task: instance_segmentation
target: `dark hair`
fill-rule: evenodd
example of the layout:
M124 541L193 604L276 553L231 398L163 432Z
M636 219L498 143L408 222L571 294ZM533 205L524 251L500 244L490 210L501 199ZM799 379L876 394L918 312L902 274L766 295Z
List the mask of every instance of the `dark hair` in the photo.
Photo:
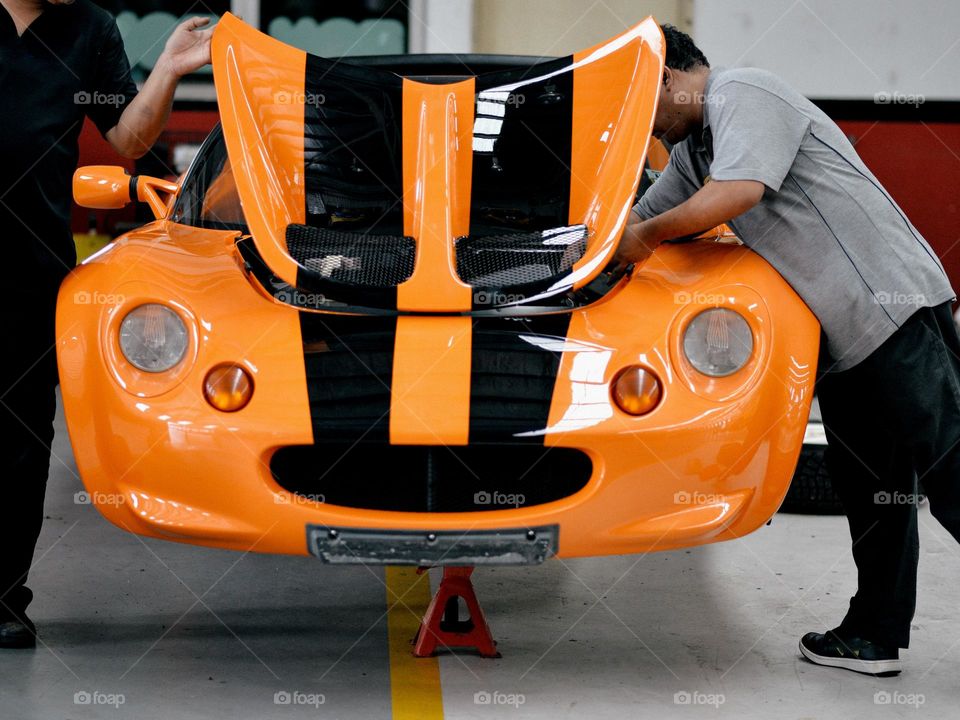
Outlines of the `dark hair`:
M697 66L710 67L706 57L694 43L690 36L672 25L665 24L661 26L666 42L666 54L665 65L672 69L683 71L689 70Z

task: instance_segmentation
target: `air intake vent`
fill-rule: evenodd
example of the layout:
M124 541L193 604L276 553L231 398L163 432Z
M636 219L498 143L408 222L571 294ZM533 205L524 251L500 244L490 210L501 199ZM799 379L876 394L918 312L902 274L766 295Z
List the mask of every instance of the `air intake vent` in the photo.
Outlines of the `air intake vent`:
M307 275L320 282L327 281L351 286L381 289L394 287L406 281L412 275L415 263L416 247L413 238L401 236L366 235L296 224L290 224L286 230L286 240L288 251Z
M508 292L513 288L544 284L556 277L566 274L585 253L587 244L588 230L583 224L540 231L520 233L508 233L486 236L461 238L456 245L456 263L459 276L466 283L474 287Z
M271 459L270 466L275 481L287 491L334 505L364 509L406 512L477 512L523 508L569 497L586 486L592 474L592 461L580 450L539 446L481 445L460 447L379 445L374 448L366 444L325 442L310 446L292 446L279 449Z

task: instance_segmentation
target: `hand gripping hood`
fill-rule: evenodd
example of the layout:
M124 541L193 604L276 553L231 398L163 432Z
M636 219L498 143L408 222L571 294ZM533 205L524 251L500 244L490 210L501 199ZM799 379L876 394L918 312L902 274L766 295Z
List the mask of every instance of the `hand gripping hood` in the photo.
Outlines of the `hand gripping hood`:
M227 13L218 24L213 37L213 67L224 136L243 208L256 249L274 274L286 282L357 306L407 312L456 313L529 302L578 290L592 281L611 260L634 199L649 143L663 68L664 40L657 23L650 17L607 42L567 57L512 70L474 75L466 68L448 82L421 82L382 70L314 56L281 43Z

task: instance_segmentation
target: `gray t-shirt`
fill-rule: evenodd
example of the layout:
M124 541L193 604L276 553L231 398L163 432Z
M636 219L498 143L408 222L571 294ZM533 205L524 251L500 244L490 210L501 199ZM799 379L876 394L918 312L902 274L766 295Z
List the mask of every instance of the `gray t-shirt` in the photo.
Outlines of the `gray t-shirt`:
M938 305L956 297L936 254L865 165L840 129L813 104L770 72L752 68L718 69L711 70L704 93L704 127L701 137L691 136L672 149L667 167L635 207L641 217L650 218L677 206L711 180L756 180L767 186L759 204L728 223L745 244L767 260L799 294L819 320L825 333L833 371L847 370L865 359L920 307Z

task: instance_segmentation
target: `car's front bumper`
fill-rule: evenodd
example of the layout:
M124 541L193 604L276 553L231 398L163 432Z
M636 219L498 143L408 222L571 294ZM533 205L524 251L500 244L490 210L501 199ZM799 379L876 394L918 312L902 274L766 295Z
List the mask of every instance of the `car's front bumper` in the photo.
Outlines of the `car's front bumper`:
M503 551L501 559L528 563L550 554L584 556L675 548L742 536L766 522L777 509L789 485L804 434L814 378L819 330L807 308L761 259L741 248L707 245L664 248L626 288L604 302L572 313L566 337L545 344L560 360L545 425L517 441L537 443L545 456L555 448L575 448L587 454L593 466L587 483L573 494L540 504L478 505L474 511L410 512L339 505L284 490L270 471L271 460L279 448L321 443L308 392L300 314L255 292L228 255L199 257L195 276L171 273L158 252L141 255L140 279L119 281L110 261L88 266L65 281L58 318L59 352L64 400L77 463L92 500L108 519L131 532L209 546L292 554L321 554L340 563L349 558L349 547L321 543L324 529L364 532L357 561L426 560L437 563L478 557L498 544L483 544L498 534L556 527L550 547L535 552ZM164 389L147 383L141 390L112 369L104 346L111 325L127 308L149 300L178 303L194 314L200 331L190 369ZM749 315L758 335L756 355L737 377L710 381L694 376L679 354L679 326L703 305L721 302ZM622 367L638 363L650 368L663 382L663 401L643 418L625 415L610 401L609 382ZM207 369L223 361L240 362L253 374L256 388L249 406L227 415L207 405L200 390ZM114 307L76 307L69 298L91 286L121 296ZM453 447L442 427L399 428L396 436ZM385 438L358 438L358 448L370 453L397 442L390 423ZM720 282L722 271L735 262L750 286ZM428 385L435 394L446 386L441 362ZM445 538L442 552L424 551L429 535ZM450 402L434 394L421 406ZM404 552L399 537L418 538ZM489 443L491 454L507 437ZM472 489L494 493L496 486Z

